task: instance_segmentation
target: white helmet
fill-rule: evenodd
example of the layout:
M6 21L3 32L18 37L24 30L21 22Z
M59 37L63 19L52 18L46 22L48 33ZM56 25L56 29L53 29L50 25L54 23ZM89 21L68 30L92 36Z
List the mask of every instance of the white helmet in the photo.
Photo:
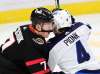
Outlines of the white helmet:
M57 26L57 30L58 29L66 27L70 27L72 24L72 18L68 11L62 10L55 10L54 12L53 10L54 22Z

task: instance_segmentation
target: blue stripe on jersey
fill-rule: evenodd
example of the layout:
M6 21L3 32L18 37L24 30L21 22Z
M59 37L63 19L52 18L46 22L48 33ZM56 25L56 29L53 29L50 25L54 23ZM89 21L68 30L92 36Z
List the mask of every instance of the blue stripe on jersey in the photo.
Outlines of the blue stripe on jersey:
M85 70L81 70L75 73L76 74L100 74L100 69L98 70L89 70L83 69Z
M81 43L80 40L76 42L76 46L77 56L78 63L83 63L81 62L88 61L90 58L90 56L86 51L84 47Z

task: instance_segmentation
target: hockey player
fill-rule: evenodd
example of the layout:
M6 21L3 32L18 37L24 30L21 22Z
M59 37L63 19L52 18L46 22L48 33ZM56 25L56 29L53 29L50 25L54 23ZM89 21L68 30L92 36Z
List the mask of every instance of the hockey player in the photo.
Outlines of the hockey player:
M1 57L6 59L2 59L6 62L4 63L2 61L3 65L2 63L2 70L0 67L0 74L16 74L14 73L19 74L51 74L51 73L48 66L46 64L46 59L43 57L45 56L43 52L44 48L43 50L45 43L45 38L48 37L49 33L52 31L53 31L54 26L53 21L53 16L52 14L48 9L40 7L41 8L37 8L33 10L31 14L31 18L32 24L25 25L21 26L14 32L13 32L12 36L8 39L6 41L1 47L1 54L0 58ZM7 68L7 64L5 67L4 64L6 64L7 62L8 66ZM10 66L15 66L15 68L14 68ZM6 61L6 60L10 61L8 62ZM9 65L9 63L13 63ZM5 70L3 68L4 66ZM1 61L0 63L1 64Z
M57 10L53 11L53 12L55 23L57 26L57 31L55 33L56 36L48 41L47 48L51 50L46 52L49 53L48 64L51 70L53 71L55 68L57 64L65 74L100 74L100 65L95 59L91 51L88 47L87 42L89 36L91 32L91 28L90 25L82 23L83 22L75 22L75 20L67 11L63 10L59 9L61 10Z

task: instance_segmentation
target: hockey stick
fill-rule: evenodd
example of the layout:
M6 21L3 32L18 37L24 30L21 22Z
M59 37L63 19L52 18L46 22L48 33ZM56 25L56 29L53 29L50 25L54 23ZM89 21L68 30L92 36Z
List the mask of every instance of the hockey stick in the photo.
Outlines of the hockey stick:
M60 4L59 0L55 0L55 2L56 8L60 9Z

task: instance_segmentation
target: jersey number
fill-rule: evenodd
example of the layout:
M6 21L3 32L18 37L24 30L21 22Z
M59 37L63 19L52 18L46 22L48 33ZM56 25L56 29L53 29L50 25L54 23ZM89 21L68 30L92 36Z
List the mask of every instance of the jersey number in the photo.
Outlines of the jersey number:
M84 47L81 42L82 41L78 41L77 43L76 41L76 45L77 57L78 63L81 63L85 61L88 61L90 58L89 54L87 53Z

